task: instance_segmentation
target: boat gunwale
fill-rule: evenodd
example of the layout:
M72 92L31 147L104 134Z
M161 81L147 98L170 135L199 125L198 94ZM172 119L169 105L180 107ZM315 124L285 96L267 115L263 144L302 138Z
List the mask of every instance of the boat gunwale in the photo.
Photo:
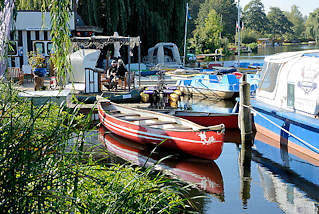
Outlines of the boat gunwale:
M99 100L98 105L103 112L103 113L116 120L132 125L142 127L146 129L151 129L168 131L173 132L190 132L211 131L216 132L220 131L224 131L225 127L224 124L221 124L207 127L203 126L197 124L182 118L177 117L172 115L164 114L157 112L152 112L152 113L156 115L168 117L174 120L175 121L180 121L190 125L184 127L188 127L192 130L177 130L173 128L153 127L150 126L152 125L144 124L136 124L133 122L121 119L117 117L112 116L112 114L107 113L106 109L102 106L102 102L108 103L115 106L122 108L125 108L133 111L136 109L129 107L124 106L108 101L110 100L104 99L106 100ZM139 111L150 114L150 111L149 111L142 109L138 109ZM176 123L182 125L184 124L178 123ZM165 120L160 120L163 121ZM198 129L195 128L197 127Z

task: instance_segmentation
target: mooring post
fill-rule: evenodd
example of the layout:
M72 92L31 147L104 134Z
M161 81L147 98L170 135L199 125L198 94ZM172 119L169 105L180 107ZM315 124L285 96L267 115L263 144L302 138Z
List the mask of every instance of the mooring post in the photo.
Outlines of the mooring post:
M247 79L246 74L243 74L242 81L240 85L239 93L240 95L239 118L239 127L241 131L241 141L242 145L245 144L245 146L252 146L252 135L253 137L252 121L250 105L250 85L251 84L247 83Z
M247 77L246 74L243 74L242 80L239 91L240 95L239 116L238 114L239 127L241 131L241 150L239 154L239 159L240 181L240 193L244 209L247 208L247 203L250 198L251 180L251 164L252 154L253 136L253 132L252 119L250 105L250 85L247 81Z
M242 144L241 146L241 150L239 154L239 158L238 162L239 166L240 182L240 196L242 200L243 206L243 208L247 208L248 200L250 199L251 183L251 164L252 154L252 150L251 146L247 146L247 144Z

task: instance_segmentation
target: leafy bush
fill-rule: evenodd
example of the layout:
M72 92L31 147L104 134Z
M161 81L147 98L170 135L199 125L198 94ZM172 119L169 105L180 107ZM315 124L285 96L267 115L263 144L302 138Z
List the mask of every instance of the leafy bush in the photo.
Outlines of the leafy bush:
M242 34L242 43L247 44L252 43L256 43L258 38L260 38L261 35L253 31L243 31Z
M17 91L13 90L11 84L0 83L0 180L0 212L19 213L45 213L49 212L58 213L169 213L176 213L185 208L185 199L182 198L179 185L160 174L151 177L152 168L144 169L118 165L110 167L95 162L82 152L85 141L85 132L89 131L90 123L89 118L78 114L77 110L70 112L64 108L51 103L37 107L33 105L31 101L20 98Z

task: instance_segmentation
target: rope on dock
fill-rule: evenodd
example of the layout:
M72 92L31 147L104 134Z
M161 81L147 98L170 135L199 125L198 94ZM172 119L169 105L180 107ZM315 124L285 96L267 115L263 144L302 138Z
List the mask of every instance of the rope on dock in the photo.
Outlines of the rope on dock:
M293 134L287 130L283 128L274 122L270 120L270 119L263 115L253 108L250 106L252 105L248 106L243 104L239 104L246 108L248 108L253 112L257 114L267 121L271 123L273 125L280 129L291 136L298 140L303 144L315 152L319 154L319 149L318 149L310 144L299 137Z

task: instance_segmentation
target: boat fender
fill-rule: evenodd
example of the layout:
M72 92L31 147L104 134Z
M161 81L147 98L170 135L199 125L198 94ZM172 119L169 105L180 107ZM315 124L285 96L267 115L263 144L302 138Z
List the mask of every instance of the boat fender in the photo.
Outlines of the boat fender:
M150 98L149 94L146 94L143 92L141 93L140 94L142 102L146 103L149 102L149 96Z
M169 95L170 100L174 102L175 102L179 99L179 95L178 95L174 93L173 93Z
M179 96L181 96L182 93L180 89L179 91L178 89L173 92Z

